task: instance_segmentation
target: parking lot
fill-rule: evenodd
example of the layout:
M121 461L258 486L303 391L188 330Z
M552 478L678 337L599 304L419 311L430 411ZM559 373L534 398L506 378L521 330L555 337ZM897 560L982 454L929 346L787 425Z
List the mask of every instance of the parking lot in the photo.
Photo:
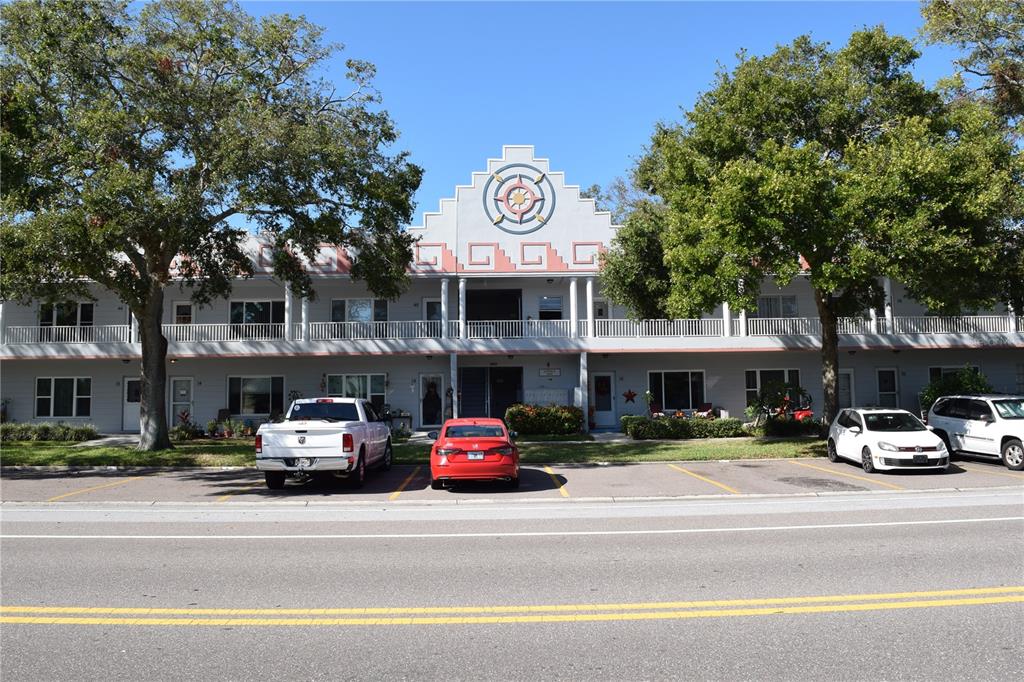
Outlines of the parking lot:
M103 502L202 503L233 504L237 503L300 504L324 502L406 503L444 503L478 501L502 501L622 499L724 495L821 494L849 492L966 489L1024 485L1024 475L992 462L957 460L946 473L915 471L868 475L856 466L819 459L796 459L658 463L531 465L522 467L520 489L508 490L500 484L476 483L438 491L430 489L428 468L424 465L397 465L389 472L371 471L364 489L349 490L344 482L290 481L283 491L266 490L261 472L249 468L154 470L80 470L7 469L0 480L0 502Z

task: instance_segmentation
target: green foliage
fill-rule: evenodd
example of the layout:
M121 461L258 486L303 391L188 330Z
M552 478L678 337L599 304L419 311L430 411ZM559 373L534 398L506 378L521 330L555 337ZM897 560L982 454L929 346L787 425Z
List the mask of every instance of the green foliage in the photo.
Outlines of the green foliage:
M206 425L206 434L211 437L216 435L218 430L219 424L216 420L209 420Z
M509 429L523 435L542 434L572 434L582 432L584 415L579 407L572 406L552 405L548 406L516 404L509 407L505 415L505 421Z
M625 415L620 418L622 431L635 440L717 438L738 437L748 435L744 430L740 420L731 418L723 419L712 419L671 417L653 418L635 415Z
M823 435L822 423L812 419L797 420L787 415L779 415L768 418L763 425L764 435L779 437L791 437L805 435L814 435L819 436Z
M797 384L786 382L768 382L760 391L757 398L755 408L755 414L766 411L772 414L789 411L809 404L810 397L807 391Z
M609 252L602 255L601 281L603 292L612 300L627 307L631 316L641 319L665 319L668 315L666 306L671 290L671 273L665 264L663 243L665 210L653 203L644 203L635 207L613 238Z
M15 422L0 424L0 441L4 442L27 441L54 441L77 442L95 439L98 435L96 428L88 424L70 424L62 422L54 423L43 422L37 423Z
M922 32L929 43L947 43L966 53L956 62L958 73L952 85L958 90L980 95L991 103L1002 114L1013 117L1024 117L1024 4L1017 0L925 0L922 4L922 14L925 20Z
M183 422L173 425L169 430L169 435L172 441L179 442L193 440L199 437L202 433L195 426L189 422Z
M938 398L949 395L967 395L992 393L994 390L986 376L976 369L969 367L964 367L956 372L947 374L930 382L921 392L919 398L921 409L926 412Z

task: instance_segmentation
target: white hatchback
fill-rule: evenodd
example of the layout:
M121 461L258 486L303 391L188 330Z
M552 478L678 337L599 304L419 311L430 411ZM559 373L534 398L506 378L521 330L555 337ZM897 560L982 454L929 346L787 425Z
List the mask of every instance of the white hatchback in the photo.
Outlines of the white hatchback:
M949 454L943 441L909 411L887 408L848 408L840 411L830 428L828 439L828 459L834 462L841 458L860 464L868 474L883 470L904 469L932 469L945 470L949 464Z

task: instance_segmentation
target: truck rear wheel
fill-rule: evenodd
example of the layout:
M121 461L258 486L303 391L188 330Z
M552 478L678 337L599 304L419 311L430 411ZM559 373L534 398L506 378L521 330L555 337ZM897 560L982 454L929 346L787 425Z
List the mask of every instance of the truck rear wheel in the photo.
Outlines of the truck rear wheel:
M279 490L285 488L286 472L282 471L265 471L265 479L267 488L273 490Z
M360 454L354 470L349 475L349 486L353 489L359 489L363 487L365 483L366 471L365 458L362 452Z

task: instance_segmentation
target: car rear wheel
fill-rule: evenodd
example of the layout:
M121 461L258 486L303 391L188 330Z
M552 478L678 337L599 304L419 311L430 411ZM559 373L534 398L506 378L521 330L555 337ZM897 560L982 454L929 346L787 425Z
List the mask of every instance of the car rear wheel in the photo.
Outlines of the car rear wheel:
M508 479L506 486L510 489L514 490L520 488L520 480L518 476Z
M874 466L870 450L869 448L865 447L862 451L862 467L865 472L869 474L873 474L877 471Z
M285 488L286 472L280 471L265 471L265 480L267 488L273 490L279 490Z
M386 444L380 468L383 471L390 471L392 467L393 455L393 450L391 441L389 440Z
M1020 440L1016 439L1010 439L1003 445L1002 452L1002 459L1004 464L1008 469L1016 471L1024 470L1024 446Z
M365 459L362 453L360 453L356 466L352 473L350 473L348 481L349 485L352 489L359 489L363 487L365 483L366 471Z
M836 447L834 440L829 439L827 446L827 457L830 462L838 462L838 455Z
M445 487L441 480L431 478L430 487L434 490L441 490Z

